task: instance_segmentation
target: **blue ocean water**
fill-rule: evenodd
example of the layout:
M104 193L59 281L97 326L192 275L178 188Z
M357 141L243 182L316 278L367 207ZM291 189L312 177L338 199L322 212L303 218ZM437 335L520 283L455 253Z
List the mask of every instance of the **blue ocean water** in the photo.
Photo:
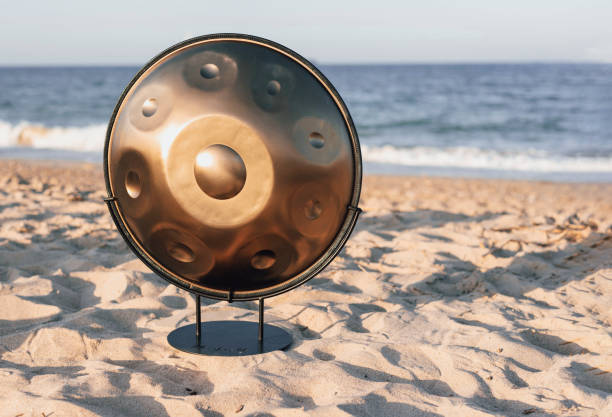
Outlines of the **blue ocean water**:
M356 124L362 145L366 173L387 173L540 179L566 181L612 181L612 64L494 64L426 65L405 65L320 66L321 71L330 79L345 100ZM9 67L0 69L0 157L95 160L101 159L105 128L116 101L124 88L137 71L137 67Z

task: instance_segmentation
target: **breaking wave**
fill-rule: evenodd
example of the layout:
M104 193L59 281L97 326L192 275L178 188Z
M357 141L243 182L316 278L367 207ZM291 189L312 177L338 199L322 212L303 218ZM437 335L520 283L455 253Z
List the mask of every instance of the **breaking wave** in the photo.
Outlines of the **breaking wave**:
M612 156L569 156L555 155L539 150L511 151L490 150L472 147L428 147L424 146L402 147L389 145L381 146L372 146L364 144L362 148L363 161L368 162L418 167L437 167L539 172L612 172ZM103 149L106 129L106 124L97 124L81 127L50 127L24 122L13 124L0 121L0 147L13 147L56 150L65 150L89 153L101 153Z
M542 151L530 150L521 152L509 151L487 150L469 147L453 147L445 148L423 147L397 147L389 145L377 147L365 146L361 146L364 161L388 164L422 167L444 167L514 171L545 172L612 172L612 157L593 157L552 155Z
M82 127L46 127L41 125L23 122L14 125L0 120L0 147L13 147L20 146L41 149L64 149L68 150L89 152L102 151L104 144L106 125L102 124L91 125Z

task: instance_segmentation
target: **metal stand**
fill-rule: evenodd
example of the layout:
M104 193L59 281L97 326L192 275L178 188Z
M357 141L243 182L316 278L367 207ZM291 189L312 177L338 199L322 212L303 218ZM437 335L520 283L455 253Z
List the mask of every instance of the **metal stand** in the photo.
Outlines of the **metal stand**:
M201 321L201 301L200 296L196 294L196 323L180 327L172 331L167 338L169 344L179 350L191 353L214 356L238 356L258 354L284 349L291 344L292 339L289 333L278 327L264 323L264 298L259 299L259 322L241 321L212 321L203 325ZM204 342L202 336L204 332ZM193 337L195 332L195 341Z

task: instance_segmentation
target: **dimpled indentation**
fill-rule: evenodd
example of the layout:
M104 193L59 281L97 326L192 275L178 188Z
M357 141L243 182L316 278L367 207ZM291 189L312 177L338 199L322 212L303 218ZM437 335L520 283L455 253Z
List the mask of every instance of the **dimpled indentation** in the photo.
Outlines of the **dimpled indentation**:
M270 234L253 235L248 239L248 243L238 250L236 254L233 258L238 268L239 273L244 274L248 274L250 279L261 279L273 277L277 279L287 272L297 256L296 250L292 243L280 235Z
M112 165L113 169L111 173L112 177L113 191L120 202L121 208L126 215L134 219L140 218L148 213L151 208L154 197L151 188L151 171L145 156L139 151L132 149L125 149L118 158L116 163Z
M155 129L162 125L170 114L174 104L174 92L167 86L157 83L145 83L137 88L138 89L130 99L128 108L129 118L132 124L138 129L142 131L150 131Z
M142 114L146 117L150 117L156 113L158 106L157 99L155 98L150 98L144 101L142 108Z
M187 278L196 280L201 276L207 273L213 268L215 261L214 255L211 249L203 242L199 236L186 229L180 228L167 222L152 226L152 232L144 242L150 249L156 260L177 274Z
M281 86L279 82L275 80L271 80L273 81L268 82L266 89L267 93L272 96L279 94L281 90Z
M337 198L333 191L323 183L317 182L309 182L297 188L289 201L289 212L291 216L292 223L300 234L306 236L316 238L323 238L328 235L334 230L336 230L342 220L344 212L340 209Z
M317 149L321 149L325 145L325 141L324 136L317 132L313 132L309 135L308 139L311 146Z
M334 162L344 148L345 152L350 152L350 142L344 136L343 132L337 129L336 126L324 118L307 116L297 121L294 126L292 134L293 143L298 152L310 162L323 165L327 165Z
M307 201L305 206L304 208L304 212L307 219L311 220L315 220L320 217L322 210L322 206L319 200L313 199Z
M183 76L187 84L202 90L211 92L221 90L233 84L236 80L238 72L238 68L236 62L229 56L223 53L207 50L203 50L195 53L183 63Z
M251 266L256 269L260 270L269 269L275 264L276 260L276 256L274 252L270 250L261 250L254 255L251 259Z
M195 256L193 251L186 245L180 242L175 241L171 241L167 243L166 249L169 255L176 260L183 263L190 263L195 260Z
M254 101L262 109L269 112L278 112L287 107L292 93L295 86L295 78L289 69L282 65L269 63L271 64L265 64L258 68L251 85L251 90Z
M140 177L136 171L130 170L127 174L125 180L125 185L126 191L131 198L135 199L139 197L141 193L142 189L142 183Z
M200 75L205 78L208 79L212 79L218 76L219 74L219 69L217 65L210 63L203 65L200 70Z

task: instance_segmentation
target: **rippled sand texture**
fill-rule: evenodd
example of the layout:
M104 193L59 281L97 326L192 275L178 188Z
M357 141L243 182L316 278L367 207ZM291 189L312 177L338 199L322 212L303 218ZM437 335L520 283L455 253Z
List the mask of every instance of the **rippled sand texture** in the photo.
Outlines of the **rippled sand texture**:
M194 298L153 275L131 254L115 230L102 200L104 194L101 173L96 166L0 162L0 415L5 416L375 416L516 416L533 415L612 416L612 185L573 185L472 180L366 177L362 205L366 212L344 251L322 274L302 287L266 302L266 321L287 328L295 340L290 350L243 358L194 356L175 351L165 343L168 331L194 320ZM203 320L230 319L256 320L256 303L205 302Z

